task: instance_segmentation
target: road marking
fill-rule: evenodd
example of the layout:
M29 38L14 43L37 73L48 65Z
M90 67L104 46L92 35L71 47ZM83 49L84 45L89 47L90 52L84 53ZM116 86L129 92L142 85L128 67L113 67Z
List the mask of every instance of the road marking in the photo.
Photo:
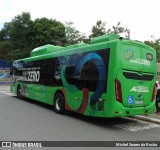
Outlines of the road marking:
M7 95L14 96L16 94L9 92L11 91L0 91L0 93L6 94Z
M134 132L138 131L142 131L143 130L155 128L160 127L160 125L154 124L155 123L141 122L135 121L133 122L125 123L117 124L113 125L116 127L130 131L134 131Z
M160 125L158 125L154 123L145 122L141 122L133 120L133 122L122 123L113 125L113 126L126 130L136 132L136 131L140 131L144 130L149 129L160 127ZM1 93L11 96L16 96L16 94L12 93L8 90L6 91L5 89L4 91L0 91L0 93ZM143 118L145 118L149 120L155 120L159 121L160 120L151 118L138 115L136 116L139 117L141 120L141 116Z
M136 118L147 121L152 121L153 122L160 123L160 120L158 119L148 117L139 115L136 115Z

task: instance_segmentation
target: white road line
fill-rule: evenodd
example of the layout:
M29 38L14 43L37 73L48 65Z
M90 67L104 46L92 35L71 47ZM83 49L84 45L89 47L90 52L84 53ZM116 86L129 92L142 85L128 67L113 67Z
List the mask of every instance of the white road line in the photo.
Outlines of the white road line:
M158 119L148 117L139 115L136 115L136 118L145 120L146 121L150 121L158 123L160 123L160 120Z
M5 91L0 91L0 93L1 93L12 96L16 94L14 94L8 91L7 92Z

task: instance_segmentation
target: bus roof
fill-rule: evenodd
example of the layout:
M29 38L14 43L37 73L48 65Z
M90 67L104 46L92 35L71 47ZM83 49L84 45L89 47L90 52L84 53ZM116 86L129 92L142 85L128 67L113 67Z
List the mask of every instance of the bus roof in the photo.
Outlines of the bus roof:
M43 59L54 57L66 55L69 55L75 53L75 51L78 52L84 52L84 47L86 52L94 49L96 50L98 48L103 48L106 43L113 42L113 41L115 42L123 39L118 35L114 34L105 34L105 35L93 38L91 40L90 44L82 43L72 45L64 47L58 46L53 45L49 44L33 49L31 53L31 57L25 58L20 60L31 61ZM130 42L143 46L143 47L146 46L150 48L152 48L139 41L134 41L126 39L124 39L123 42Z

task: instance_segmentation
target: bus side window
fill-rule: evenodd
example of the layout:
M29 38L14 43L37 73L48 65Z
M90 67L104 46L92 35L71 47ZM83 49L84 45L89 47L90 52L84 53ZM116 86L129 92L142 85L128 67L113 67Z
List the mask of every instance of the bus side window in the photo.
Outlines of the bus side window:
M62 85L61 72L62 69L66 62L66 57L62 56L64 57L60 57L53 59L55 60L54 69L54 84L58 86L61 86Z
M80 55L78 54L76 54L74 55L69 56L69 59L67 61L65 71L65 75L67 82L71 85L73 85L77 87L78 89L79 87L78 75L73 74L75 73L75 69L78 64L80 61Z
M92 62L88 61L83 67L81 71L79 80L81 80L83 88L88 88L90 92L91 91L95 91L98 85L98 71L96 67Z
M18 73L16 72L18 72L16 67L13 66L11 70L11 73L9 74L13 75L17 75Z

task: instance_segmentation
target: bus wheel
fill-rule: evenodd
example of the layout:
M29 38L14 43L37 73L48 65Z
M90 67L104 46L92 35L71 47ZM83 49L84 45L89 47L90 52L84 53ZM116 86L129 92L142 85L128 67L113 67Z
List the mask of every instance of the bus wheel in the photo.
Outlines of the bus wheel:
M22 92L20 84L17 88L17 97L20 99L22 99L22 93L20 92Z
M55 95L55 97L54 102L55 100L54 105L54 109L56 113L63 114L65 113L65 102L63 94L59 93Z

